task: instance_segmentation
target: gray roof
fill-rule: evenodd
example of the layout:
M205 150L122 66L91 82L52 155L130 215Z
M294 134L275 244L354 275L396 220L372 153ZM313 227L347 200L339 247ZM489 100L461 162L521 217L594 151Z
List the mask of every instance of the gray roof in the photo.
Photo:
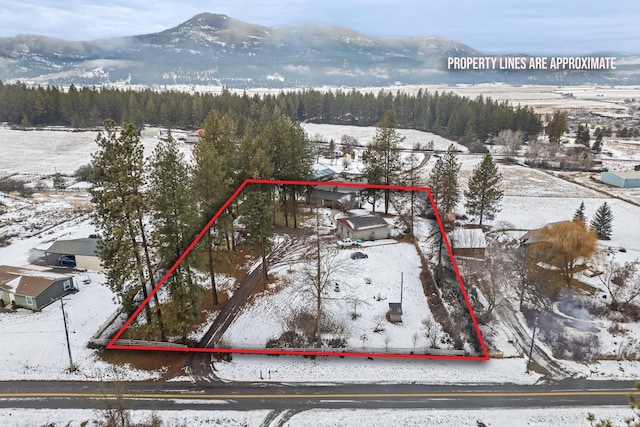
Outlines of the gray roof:
M606 172L601 174L603 175L607 175L605 174L613 175L617 176L623 179L640 179L640 171L623 171L617 172L613 171L615 172Z
M366 215L351 217L344 218L338 219L345 223L354 230L362 230L374 228L386 227L389 225L382 216L375 214L369 214L371 215Z
M68 255L97 256L96 251L98 239L93 238L80 238L82 239L66 240L61 240L57 241L44 252L49 253Z
M389 303L389 312L393 314L398 314L402 315L402 304L400 303Z

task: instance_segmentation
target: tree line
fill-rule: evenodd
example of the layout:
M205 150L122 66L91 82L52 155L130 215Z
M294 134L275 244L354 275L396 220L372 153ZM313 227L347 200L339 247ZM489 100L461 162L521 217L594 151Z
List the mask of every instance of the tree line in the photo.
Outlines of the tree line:
M465 143L483 141L504 129L520 130L529 139L543 130L540 118L530 107L512 106L506 101L497 101L482 96L472 99L454 94L420 89L415 95L387 90L366 93L356 90L319 91L312 89L260 95L239 94L223 89L219 94L166 91L120 89L71 86L66 90L53 86L30 87L23 83L7 84L0 83L0 121L15 126L27 127L56 125L77 128L102 127L107 119L119 123L131 122L139 128L144 124L169 128L192 129L199 128L210 111L215 110L237 121L259 120L263 117L283 115L294 121L365 126L376 126L386 111L393 110L396 114L399 127L431 132Z

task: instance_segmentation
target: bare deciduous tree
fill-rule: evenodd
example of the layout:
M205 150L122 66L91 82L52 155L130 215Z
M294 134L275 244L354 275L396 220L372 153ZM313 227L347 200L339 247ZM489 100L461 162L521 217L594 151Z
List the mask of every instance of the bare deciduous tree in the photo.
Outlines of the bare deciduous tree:
M340 259L337 249L333 248L323 247L320 242L321 238L319 234L319 210L316 215L317 216L316 245L310 252L305 255L305 258L309 260L304 267L305 282L301 288L301 292L306 295L314 302L316 318L316 337L317 345L321 346L323 303L325 298L324 293L329 290L333 282L333 277L346 267L346 259Z
M505 129L500 131L496 137L497 144L504 146L504 153L508 158L512 158L516 156L522 144L523 138L523 131L514 131L510 129Z
M627 262L620 264L615 261L615 256L611 255L609 261L601 260L596 264L598 269L604 272L598 277L605 288L606 288L610 298L610 305L612 309L617 310L623 308L635 300L640 300L640 260L637 259L631 262Z
M592 230L588 229L580 222L564 221L546 225L546 226L539 230L537 241L532 248L538 258L558 268L565 280L567 286L571 287L573 283L573 276L575 269L579 262L592 256L595 251L597 238L595 234Z

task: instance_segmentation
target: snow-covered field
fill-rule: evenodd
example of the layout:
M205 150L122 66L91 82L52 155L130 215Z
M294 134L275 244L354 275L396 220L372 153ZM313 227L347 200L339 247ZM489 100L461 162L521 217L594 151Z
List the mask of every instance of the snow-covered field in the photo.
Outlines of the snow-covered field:
M81 292L67 298L74 361L81 369L73 374L66 373L67 359L59 305L49 306L39 313L0 313L0 332L3 342L20 340L21 346L0 345L0 379L97 378L108 375L112 368L96 359L94 351L86 348L86 341L115 309L110 291L102 285L102 277L95 273L89 285L81 284ZM488 362L391 360L377 359L373 361L358 359L320 358L315 360L283 356L278 357L234 355L232 364L221 363L216 366L221 377L254 381L262 375L266 381L270 371L273 380L337 382L348 381L384 381L394 377L399 382L420 380L445 383L476 382L504 382L531 383L540 378L537 374L525 375L525 359L508 343L509 337L500 332L504 355L520 356L513 359L496 359ZM613 238L607 245L627 248L626 260L640 257L640 229L637 225L640 208L545 173L516 166L500 166L505 182L506 195L494 225L520 229L536 228L546 223L570 218L581 202L585 201L587 218L605 200L611 204L614 213ZM1 196L7 211L0 219L0 224L18 235L8 247L0 248L0 263L16 265L28 264L34 249L44 249L56 238L86 237L93 229L82 211L76 220L56 226L57 218L38 223L48 213L72 210L75 202L85 204L88 200L78 192L45 193L29 199ZM95 133L25 132L0 129L0 143L11 150L27 150L29 156L3 156L0 160L0 170L9 173L48 174L58 171L69 173L90 161L90 153L95 150ZM402 253L397 261L381 258L383 249L367 248L370 259L349 260L355 278L370 274L369 269L385 279L378 282L390 288L379 290L390 298L399 285L395 263L401 270L415 268L415 254ZM594 365L575 365L573 369L586 376L601 378L640 378L640 363L607 361ZM351 134L367 145L375 129L368 129L313 125L307 132L338 140L344 134ZM404 132L410 147L414 142L429 143L431 134ZM481 158L475 156L463 156L463 181ZM409 337L396 330L389 346L413 346ZM266 316L270 335L277 335L281 328L276 316ZM148 155L158 140L152 133L142 138ZM131 374L130 378L140 378L159 375L135 372L126 368L117 375ZM436 147L445 149L449 142L434 139ZM406 272L404 279L407 286L417 278ZM354 329L355 345L362 344L358 339L362 332ZM384 271L386 265L394 265L392 277L390 271ZM251 310L266 310L257 303ZM379 340L375 345L384 347L384 342ZM372 328L371 319L364 321ZM258 312L256 319L265 319ZM35 318L39 327L33 327Z
M619 407L600 406L588 408L556 408L482 409L447 410L433 409L396 410L388 409L358 409L312 410L296 413L282 425L286 427L314 425L320 427L365 426L378 427L437 426L454 427L463 426L476 427L481 422L488 426L577 427L587 427L591 425L587 420L588 413L593 413L597 419L609 419L616 425L623 425L624 419L631 415L631 411ZM262 425L272 411L264 410L240 411L225 411L208 408L202 411L193 410L171 411L162 410L152 411L137 410L131 412L132 423L149 422L155 414L168 426L180 425L195 426L221 425L233 427ZM23 409L7 408L0 412L0 424L16 427L31 427L39 425L54 427L75 427L84 426L83 422L99 419L97 412L89 410L47 409Z

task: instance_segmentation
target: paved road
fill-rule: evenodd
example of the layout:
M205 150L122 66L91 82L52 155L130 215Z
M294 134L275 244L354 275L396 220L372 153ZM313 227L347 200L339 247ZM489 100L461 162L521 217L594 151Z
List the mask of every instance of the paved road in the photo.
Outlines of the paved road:
M0 383L0 408L72 408L83 409L104 407L108 399L123 398L131 409L246 410L250 409L291 410L297 412L317 408L333 409L346 408L394 408L398 409L427 408L439 409L561 407L590 407L606 405L628 406L629 394L636 390L632 382L566 380L555 384L529 386L511 385L423 385L409 384L387 385L364 384L344 385L297 385L241 383L209 384L149 382L121 383L21 381Z

